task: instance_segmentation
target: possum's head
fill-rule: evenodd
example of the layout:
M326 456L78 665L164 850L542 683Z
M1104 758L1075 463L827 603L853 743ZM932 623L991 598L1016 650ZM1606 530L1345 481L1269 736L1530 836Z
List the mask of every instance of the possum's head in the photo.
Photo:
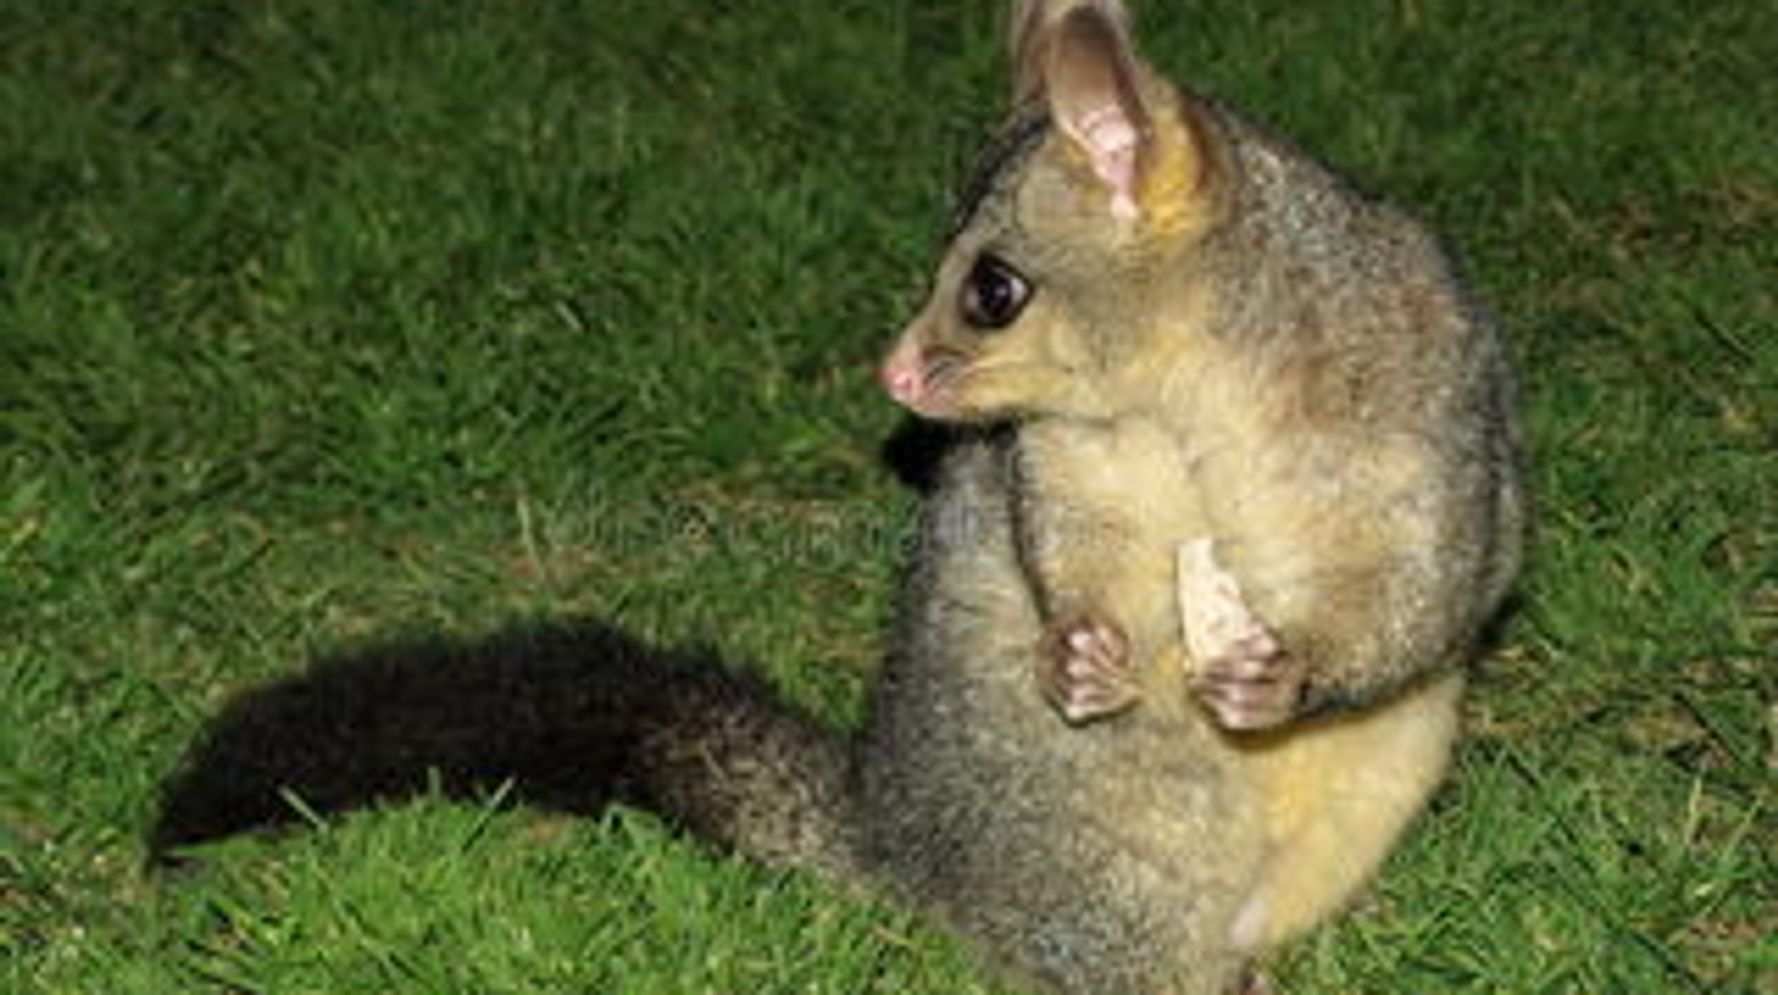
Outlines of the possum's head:
M1015 111L967 189L928 300L902 333L879 371L883 385L897 402L925 417L943 420L991 420L1035 414L1099 416L1117 412L1128 366L1152 356L1163 319L1192 311L1194 303L1180 286L1181 262L1214 226L1227 200L1227 158L1213 113L1139 62L1129 42L1126 14L1116 0L1024 0L1014 15Z

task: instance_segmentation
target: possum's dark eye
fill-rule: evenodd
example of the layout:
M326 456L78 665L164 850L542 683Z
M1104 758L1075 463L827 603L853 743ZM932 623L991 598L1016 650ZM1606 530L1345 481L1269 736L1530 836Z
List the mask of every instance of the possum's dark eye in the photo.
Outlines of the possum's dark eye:
M975 261L963 285L960 302L962 317L970 327L985 331L1004 328L1017 319L1032 295L1032 288L1024 276L1002 259L990 253L983 253Z

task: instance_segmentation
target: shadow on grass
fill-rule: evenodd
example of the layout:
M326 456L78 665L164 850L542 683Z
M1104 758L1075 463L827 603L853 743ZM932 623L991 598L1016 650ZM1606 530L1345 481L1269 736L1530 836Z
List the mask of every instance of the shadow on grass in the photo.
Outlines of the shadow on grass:
M213 719L162 790L159 813L148 839L151 862L161 867L178 865L184 847L300 820L302 808L326 814L437 789L452 797L483 797L505 784L511 801L574 814L595 814L612 801L629 800L638 786L626 783L626 757L674 700L682 700L688 685L721 699L750 698L769 712L807 723L707 649L668 650L652 647L599 622L573 622L523 627L476 640L424 637L378 644L323 659L304 672L240 694Z

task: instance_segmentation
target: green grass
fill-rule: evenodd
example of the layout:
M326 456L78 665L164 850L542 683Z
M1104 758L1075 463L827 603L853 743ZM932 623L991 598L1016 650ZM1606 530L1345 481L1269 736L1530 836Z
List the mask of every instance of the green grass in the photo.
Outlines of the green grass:
M712 640L812 708L852 717L877 654L909 496L880 465L877 446L899 420L867 376L874 357L918 297L952 186L1003 99L998 4L610 2L356 4L301 0L13 0L0 15L0 823L0 980L29 992L943 992L990 990L955 948L909 916L710 856L633 813L590 821L438 800L332 821L318 831L227 845L197 870L167 879L140 869L158 783L222 700L320 654L403 633L487 634L522 621L597 614L656 641ZM1539 531L1519 610L1480 681L1455 779L1359 914L1293 949L1280 968L1290 992L1778 993L1778 135L1778 32L1760 4L1206 1L1142 6L1149 53L1424 213L1457 242L1517 341L1535 460Z

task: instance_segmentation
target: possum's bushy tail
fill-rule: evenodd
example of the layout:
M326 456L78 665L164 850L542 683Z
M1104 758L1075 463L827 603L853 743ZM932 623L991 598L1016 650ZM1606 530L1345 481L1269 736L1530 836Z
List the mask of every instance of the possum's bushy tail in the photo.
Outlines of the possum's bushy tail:
M475 643L430 639L386 645L319 662L309 671L245 693L224 707L165 786L149 843L155 861L174 862L179 848L293 820L288 791L317 813L333 812L412 795L435 784L452 796L486 793L507 782L516 801L587 815L618 801L651 810L716 845L777 865L803 866L847 879L856 876L844 739L727 669L710 653L655 650L609 627L593 624L522 630Z

